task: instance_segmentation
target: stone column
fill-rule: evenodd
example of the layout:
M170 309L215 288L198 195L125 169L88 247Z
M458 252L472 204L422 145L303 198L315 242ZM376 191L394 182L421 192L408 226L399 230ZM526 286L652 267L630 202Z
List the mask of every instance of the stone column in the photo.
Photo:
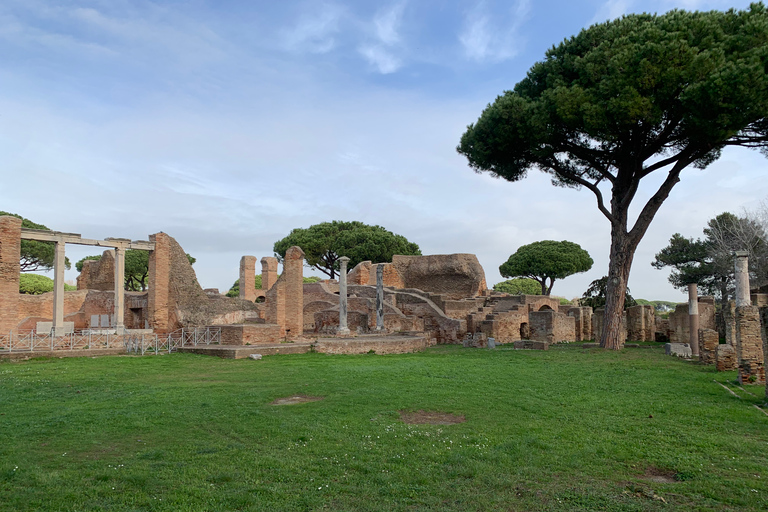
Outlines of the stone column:
M262 284L261 289L265 292L270 289L271 289L277 280L277 274L278 262L276 257L264 257L261 259L262 271Z
M699 356L699 322L698 295L697 284L691 282L688 286L689 305L688 303L689 323L689 342L693 356Z
M62 241L55 242L54 271L53 309L52 335L56 337L65 335L64 322L64 282L65 260L65 243Z
M377 285L376 292L376 307L377 311L376 320L376 330L381 332L384 328L383 322L384 316L384 304L383 281L383 265L378 265L376 272Z
M125 251L125 247L117 247L115 250L114 285L114 311L116 334L122 334L125 332L124 317L124 311L125 303L124 296Z
M350 258L343 256L339 258L340 263L339 282L339 298L340 302L339 311L339 327L336 334L343 335L349 335L350 331L347 325L347 265L350 259Z
M242 256L240 263L239 278L239 298L245 300L252 302L256 300L255 279L255 272L256 256Z
M19 321L19 295L21 227L22 220L12 216L0 216L0 336L6 335L15 328Z
M294 339L303 336L303 265L305 254L298 246L293 246L286 251L286 255L283 264L283 269L285 284L285 334L287 339Z
M748 267L748 251L736 251L732 254L734 255L735 271L735 283L736 287L735 296L736 307L751 306L750 289Z

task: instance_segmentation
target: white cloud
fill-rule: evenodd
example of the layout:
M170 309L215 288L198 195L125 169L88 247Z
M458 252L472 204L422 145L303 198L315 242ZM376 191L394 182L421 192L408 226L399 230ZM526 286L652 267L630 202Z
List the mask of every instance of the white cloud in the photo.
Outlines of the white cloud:
M377 37L386 45L392 45L400 41L399 29L402 19L403 12L405 7L405 2L401 1L394 4L385 9L378 12L374 19L374 24L376 28Z
M633 2L632 0L608 0L603 4L602 4L590 22L591 24L603 22L621 17L623 15L628 13Z
M518 0L505 22L496 21L484 2L478 2L467 16L467 20L459 36L459 40L463 47L466 57L472 60L497 62L511 58L519 53L521 45L520 37L518 30L527 19L530 11L530 0Z
M399 32L403 14L406 5L404 1L399 1L377 12L372 22L372 38L376 41L361 44L358 48L359 53L382 74L389 74L395 72L402 67L402 59L395 54L400 50L401 37Z
M402 64L400 60L381 45L364 45L359 48L360 54L364 56L369 62L376 67L381 74L389 74L398 70Z
M340 22L344 13L343 9L336 4L324 3L320 6L319 11L303 16L293 28L283 32L283 40L286 47L292 51L304 51L317 54L328 53L336 47L336 36L340 28Z

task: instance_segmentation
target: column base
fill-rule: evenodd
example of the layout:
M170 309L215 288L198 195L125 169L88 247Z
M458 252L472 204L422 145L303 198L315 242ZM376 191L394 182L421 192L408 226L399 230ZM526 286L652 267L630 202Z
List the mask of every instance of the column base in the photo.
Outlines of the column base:
M338 328L336 332L337 335L347 336L352 332L347 328Z

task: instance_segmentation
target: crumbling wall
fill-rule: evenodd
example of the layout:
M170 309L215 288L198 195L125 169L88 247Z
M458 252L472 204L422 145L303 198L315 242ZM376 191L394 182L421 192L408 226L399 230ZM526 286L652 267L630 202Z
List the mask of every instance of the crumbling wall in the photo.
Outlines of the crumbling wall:
M410 256L394 255L391 263L371 264L371 261L362 262L352 269L348 275L348 284L376 285L376 267L382 264L384 286L400 289L417 289L427 293L443 295L448 300L456 300L480 295L487 289L484 271L474 254L453 254L447 255Z
M198 283L195 272L184 251L175 239L164 233L158 233L148 238L155 243L155 250L150 252L149 261L148 315L150 325L156 332L163 333L170 332L181 328L202 327L227 323L233 320L242 320L259 316L259 305L243 300L225 297L209 298Z
M656 329L655 322L655 308L651 305L637 305L627 309L627 339L631 341L654 341Z
M544 310L529 313L529 317L530 339L536 341L543 341L550 343L570 342L575 341L575 318L564 314L554 310Z
M719 336L717 330L707 329L699 329L699 359L701 363L711 365L716 363L717 355L717 349L719 345Z
M736 336L739 341L737 352L739 368L739 383L765 384L765 376L763 346L759 313L759 309L754 306L736 306Z
M115 291L115 250L109 250L105 250L99 260L84 260L82 270L77 277L77 290L88 290Z
M279 325L281 329L281 335L288 339L295 339L303 335L304 322L303 309L304 305L303 290L303 263L304 253L298 246L293 246L286 251L283 273L266 293L266 323Z
M595 341L599 341L603 331L605 310L604 308L598 308L594 310L592 318L592 333ZM626 341L627 337L627 314L625 310L622 316L622 320L620 338L621 339Z
M0 336L6 334L16 327L19 320L19 291L21 227L22 220L12 216L0 216Z
M511 310L488 314L484 320L479 321L479 331L485 334L487 338L494 338L497 343L510 343L522 339L522 325L528 323L528 313L527 309L519 308Z
M677 305L674 311L669 314L669 337L671 343L689 343L690 339L690 321L688 311L688 303L682 303ZM714 298L708 296L700 296L698 301L699 319L699 329L716 329Z
M567 311L567 315L573 317L575 321L575 341L585 341L593 339L592 332L592 319L593 311L591 307L581 306L579 307L572 307Z

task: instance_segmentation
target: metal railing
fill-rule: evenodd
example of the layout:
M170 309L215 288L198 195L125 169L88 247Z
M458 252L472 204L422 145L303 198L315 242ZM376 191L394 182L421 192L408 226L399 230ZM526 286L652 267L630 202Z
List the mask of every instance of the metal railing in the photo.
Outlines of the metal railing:
M45 352L61 350L92 350L125 348L128 353L152 354L171 353L180 347L219 344L221 340L221 328L195 328L177 330L165 336L159 336L153 333L131 333L117 334L107 330L88 329L53 337L50 332L39 333L34 330L29 330L0 334L0 353L37 352Z

